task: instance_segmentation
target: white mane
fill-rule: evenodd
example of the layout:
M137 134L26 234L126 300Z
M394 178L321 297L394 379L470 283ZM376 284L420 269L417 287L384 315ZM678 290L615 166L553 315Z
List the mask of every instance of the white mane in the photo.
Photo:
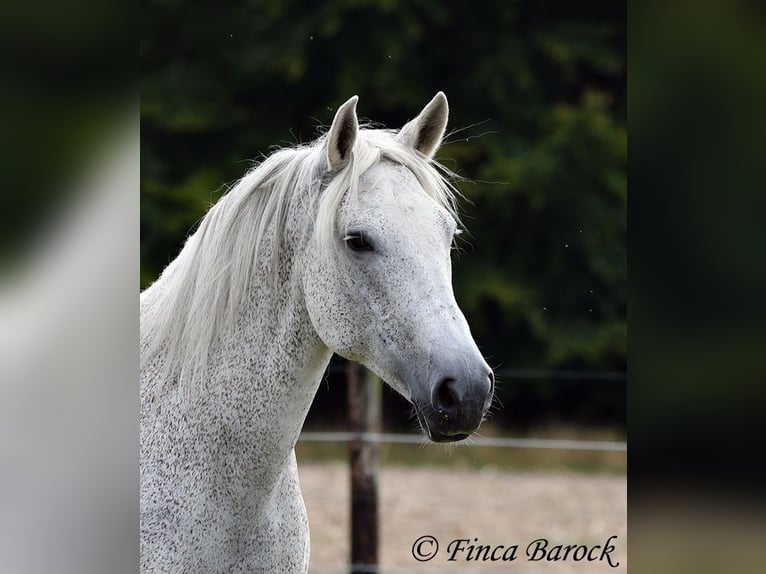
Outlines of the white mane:
M455 175L444 167L397 140L395 131L363 129L359 131L348 164L336 173L328 173L325 135L308 145L277 151L247 173L207 213L178 256L164 271L158 280L141 295L141 364L142 368L160 352L164 352L165 380L196 389L206 381L210 347L233 324L235 316L251 288L256 266L267 265L272 276L276 277L280 246L284 237L287 212L291 202L297 201L306 208L307 218L316 209L316 219L313 225L320 249L334 250L339 243L336 216L346 193L357 194L360 176L374 164L384 159L407 167L415 176L426 193L458 219L455 200L459 194L448 179Z

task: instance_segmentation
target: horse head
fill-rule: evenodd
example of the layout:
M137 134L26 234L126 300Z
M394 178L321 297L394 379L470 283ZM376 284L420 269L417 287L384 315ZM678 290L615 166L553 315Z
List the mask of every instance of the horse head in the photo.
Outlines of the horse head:
M356 95L339 108L325 140L326 168L324 194L333 185L345 187L324 213L320 210L312 239L304 254L303 292L312 324L325 345L340 356L363 363L413 404L422 429L433 442L461 441L478 428L490 406L494 387L494 375L477 347L466 320L456 302L451 283L451 253L459 223L448 199L454 199L432 160L444 136L448 115L447 99L440 91L418 116L397 132L360 129L356 113Z

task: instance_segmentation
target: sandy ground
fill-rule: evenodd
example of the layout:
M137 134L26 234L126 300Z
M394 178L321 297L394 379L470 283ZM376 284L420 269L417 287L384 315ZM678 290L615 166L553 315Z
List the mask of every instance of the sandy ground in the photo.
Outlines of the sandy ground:
M626 482L625 477L568 473L517 473L487 469L479 471L430 468L384 468L380 477L380 507L381 511L380 560L383 572L528 572L627 572ZM349 470L344 464L299 464L301 482L311 527L311 573L348 572L343 566L349 558ZM606 561L588 560L528 561L525 551L528 545L536 539L547 539L550 552L557 545L603 545L612 534L615 549L611 554L614 569ZM515 561L469 560L466 551L457 553L454 561L449 560L449 542L462 538L470 539L467 544L518 546ZM432 561L418 562L412 556L413 543L422 535L432 535L439 541L439 549ZM425 543L422 551L433 550L433 545ZM602 553L598 550L591 555L598 558Z

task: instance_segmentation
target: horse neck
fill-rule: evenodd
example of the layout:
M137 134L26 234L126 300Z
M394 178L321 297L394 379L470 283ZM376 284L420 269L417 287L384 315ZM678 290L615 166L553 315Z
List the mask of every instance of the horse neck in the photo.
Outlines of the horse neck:
M321 341L314 330L304 302L300 262L296 261L296 253L302 253L305 238L294 245L285 245L280 250L276 279L268 266L257 266L249 296L237 315L232 329L211 350L209 389L205 403L214 405L218 427L225 421L226 433L232 433L255 454L252 459L260 468L251 470L277 469L288 460L332 353ZM271 241L266 241L264 257L270 257Z

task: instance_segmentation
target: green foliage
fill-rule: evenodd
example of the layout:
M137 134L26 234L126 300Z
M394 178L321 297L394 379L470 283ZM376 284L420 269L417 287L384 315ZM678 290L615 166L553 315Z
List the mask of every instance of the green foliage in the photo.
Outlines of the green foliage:
M505 362L507 356L516 364L542 364L561 367L621 368L626 354L625 314L626 286L626 137L625 130L609 113L605 94L587 90L577 104L557 103L539 118L544 135L520 146L515 152L498 146L491 150L478 169L478 180L502 183L465 186L466 195L473 200L470 251L456 267L456 288L467 313L476 319L472 324L478 338L485 342L490 353Z
M162 0L143 3L142 72L142 283L145 287L178 252L188 231L231 181L242 175L252 161L278 146L314 139L318 125L330 123L335 107L351 95L360 94L360 113L390 127L401 126L441 88L451 101L451 134L438 156L467 180L459 183L470 203L464 209L468 232L454 267L456 295L493 366L624 369L626 358L626 242L625 3L515 0L487 3L449 1L343 0L315 3L251 0L225 6Z

